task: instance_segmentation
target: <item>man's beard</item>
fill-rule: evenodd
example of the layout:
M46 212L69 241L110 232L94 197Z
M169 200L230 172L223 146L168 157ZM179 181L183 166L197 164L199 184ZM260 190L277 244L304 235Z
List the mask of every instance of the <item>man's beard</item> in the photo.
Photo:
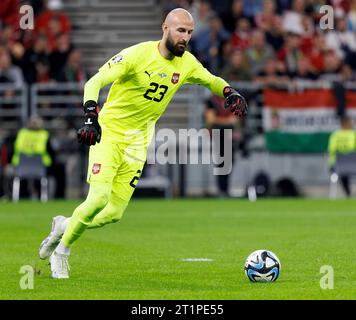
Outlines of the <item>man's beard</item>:
M175 44L174 44L172 40L168 37L166 41L166 48L175 56L181 57L184 53L186 48L186 44L184 42L185 47L183 47L179 45L184 43L179 43Z

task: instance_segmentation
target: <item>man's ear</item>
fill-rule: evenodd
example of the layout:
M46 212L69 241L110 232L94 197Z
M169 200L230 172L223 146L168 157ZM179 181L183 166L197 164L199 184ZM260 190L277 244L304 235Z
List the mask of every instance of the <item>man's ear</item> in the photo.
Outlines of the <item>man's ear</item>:
M168 28L167 24L164 22L162 25L162 31L165 32Z

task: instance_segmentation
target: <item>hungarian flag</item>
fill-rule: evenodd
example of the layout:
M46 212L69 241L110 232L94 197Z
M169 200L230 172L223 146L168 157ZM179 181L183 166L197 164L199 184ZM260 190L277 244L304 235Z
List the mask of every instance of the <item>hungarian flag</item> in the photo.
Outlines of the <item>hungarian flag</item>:
M337 102L333 91L329 89L308 89L301 91L295 91L291 92L283 90L269 89L264 89L263 125L266 135L266 146L269 151L274 152L315 153L327 152L328 140L330 133L339 128L339 121L336 116L337 106ZM346 102L348 115L356 119L356 92L350 91L346 91Z

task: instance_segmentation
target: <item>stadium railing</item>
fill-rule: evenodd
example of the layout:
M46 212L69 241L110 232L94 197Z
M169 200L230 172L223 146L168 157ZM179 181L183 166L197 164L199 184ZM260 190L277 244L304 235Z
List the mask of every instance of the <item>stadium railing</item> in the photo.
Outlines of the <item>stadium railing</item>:
M0 84L0 120L2 129L12 128L14 127L14 123L18 123L20 125L24 125L29 115L28 108L27 98L28 94L28 86L26 85L21 86L21 87L10 84Z
M29 116L35 114L43 117L48 129L58 129L58 123L65 124L67 120L80 124L83 112L82 108L83 84L73 83L48 83L46 84L35 84L30 87L24 86L20 88L15 88L10 85L0 85L0 91L1 95L7 90L12 89L16 94L7 100L1 100L0 108L3 128L11 122L6 120L14 116L20 118L23 125ZM157 124L157 131L161 128L170 128L175 131L184 128L194 128L199 129L204 127L204 120L203 115L205 108L205 99L209 97L211 93L206 89L199 86L188 86L183 87L176 95ZM267 85L251 82L235 82L231 84L250 98L250 106L246 130L251 137L261 137L261 132L258 128L262 128L262 110L261 105L258 106L257 96ZM329 89L333 87L333 81L299 81L273 85L273 87L292 91L302 91L306 89ZM185 188L182 182L181 166L175 167L168 183L166 179L162 185L166 186L165 194L170 195L177 193L171 190L180 190L179 194L186 193L180 189ZM249 142L250 149L265 151L263 144L252 138ZM100 92L99 104L103 105L108 92L108 87ZM356 91L356 82L344 82L344 88ZM60 122L52 121L59 118L65 121ZM30 103L28 106L28 93L30 93ZM7 108L11 103L16 107ZM162 173L167 178L166 169Z

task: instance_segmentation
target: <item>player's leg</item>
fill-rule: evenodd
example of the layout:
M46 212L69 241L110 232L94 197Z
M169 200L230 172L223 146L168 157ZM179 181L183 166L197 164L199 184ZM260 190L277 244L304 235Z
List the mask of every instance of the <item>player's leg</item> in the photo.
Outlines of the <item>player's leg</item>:
M345 175L344 175L340 177L340 180L345 193L347 197L350 197L351 195L350 180L349 176Z
M117 155L118 148L110 142L106 141L102 141L101 143L91 147L89 154L88 176L87 181L92 184L92 186L86 201L75 210L75 216L80 216L84 215L80 213L85 211L88 216L89 217L83 220L85 221L99 211L105 206L108 201L108 198L111 192L111 183L115 176L117 170L119 157ZM70 219L57 216L53 220L51 233L41 244L39 252L40 259L45 259L50 256L59 243ZM73 230L73 224L78 224L78 219L75 217L73 223L70 229Z
M70 252L70 249L73 244L84 232L90 223L94 218L107 204L109 200L111 191L111 184L105 183L91 182L89 192L85 201L77 207L68 222L63 235L58 245L51 255L49 260L51 265L52 277L55 278L69 278L69 265L68 260Z
M90 215L84 213L89 209L79 206L77 211L72 216L60 243L51 256L50 260L53 277L68 278L68 273L69 269L68 258L70 248L73 243L84 231L87 227L94 228L101 227L106 224L115 222L120 220L131 197L141 174L143 166L143 162L131 161L129 163L124 160L120 160L120 165L114 178L112 184L110 199L102 210L98 213L96 212ZM103 191L96 188L97 184L92 182L87 200L89 201L91 194L94 198ZM88 211L93 212L92 208ZM106 197L104 202L106 202Z
M68 272L69 270L68 258L71 246L83 233L87 227L94 218L107 204L110 198L112 187L112 182L116 174L118 166L118 158L117 153L118 149L114 143L102 141L101 143L91 147L89 154L88 179L90 186L88 195L85 201L76 208L71 218L67 222L65 231L58 245L50 256L50 260L52 273L52 277L57 278L69 278Z
M88 229L98 228L110 223L115 223L121 219L134 191L137 182L142 171L143 163L138 161L136 164L122 165L114 179L112 185L110 199L102 210L98 213L94 215L94 219L88 224L83 222L83 229L89 228ZM68 224L68 230L74 228L71 226L75 225L81 229L80 224L76 223L68 223L68 221L78 219L76 215L80 216L80 212L84 211L93 211L92 209L88 208L85 202L78 207L71 218L66 218L62 216L65 219L60 221L59 229L60 227L60 239L65 231ZM96 188L91 188L94 194L99 194L100 191L96 190ZM75 231L72 232L68 231L68 233L79 234ZM93 198L88 196L89 200ZM84 219L88 219L89 217L84 217ZM99 201L93 201L97 203Z
M119 221L122 217L127 206L131 198L141 174L144 163L142 161L132 160L125 160L126 156L122 154L121 164L113 181L112 187L112 191L109 203L105 207L102 211L98 213L89 225L88 228L96 228L101 227L107 224L112 223Z
M73 214L68 223L62 238L61 242L65 247L70 248L73 244L82 234L89 225L94 218L109 202L112 187L111 183L103 183L95 181L96 182L91 182L88 195L85 201L78 206L73 213Z
M121 199L115 199L111 198L109 202L101 212L96 215L92 222L88 225L88 229L100 228L101 227L107 224L112 223L118 222L121 219L128 204L128 202Z

